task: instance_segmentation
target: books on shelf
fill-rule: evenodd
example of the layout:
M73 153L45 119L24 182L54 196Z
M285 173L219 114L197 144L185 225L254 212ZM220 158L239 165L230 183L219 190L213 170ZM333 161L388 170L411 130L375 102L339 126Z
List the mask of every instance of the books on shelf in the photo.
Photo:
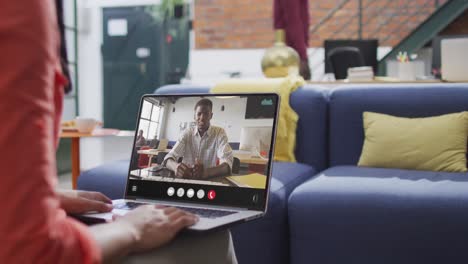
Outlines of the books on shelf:
M374 78L374 73L372 67L368 66L363 66L361 67L354 67L348 68L348 75L347 77L349 81L372 81Z

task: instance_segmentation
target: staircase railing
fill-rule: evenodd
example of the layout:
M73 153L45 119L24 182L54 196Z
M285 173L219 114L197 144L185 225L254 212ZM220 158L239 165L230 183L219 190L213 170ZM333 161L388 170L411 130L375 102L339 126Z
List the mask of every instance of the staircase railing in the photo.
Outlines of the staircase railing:
M357 1L357 10L348 17L343 26L331 33L332 36L337 36L341 33L347 31L351 33L343 35L342 33L340 38L349 39L363 39L363 28L370 24L378 18L381 20L384 18L386 19L380 22L377 28L370 33L364 35L374 38L387 26L391 23L398 23L398 26L389 34L383 38L378 39L380 43L385 43L406 25L412 17L417 15L421 12L419 8L416 9L402 21L396 22L395 18L400 16L399 14L395 14L388 16L378 16L381 14L389 7L394 0L388 0L380 7L375 11L372 12L373 16L368 15L373 4L378 2L382 2L382 0L369 0L365 1L361 0L342 0L333 8L317 23L311 26L309 30L309 34L316 34L321 28L326 27L328 23L332 22L337 12L347 7L345 6L353 1ZM448 2L441 0L427 0L424 4L424 6L433 6L435 12L442 2ZM324 65L325 59L311 65L311 72L317 72L318 69ZM405 4L401 7L400 11L408 13L411 7L412 1L404 1ZM315 49L309 53L309 57L314 57L317 53L319 49ZM350 30L350 28L355 26L353 22L356 19L358 23L357 30Z

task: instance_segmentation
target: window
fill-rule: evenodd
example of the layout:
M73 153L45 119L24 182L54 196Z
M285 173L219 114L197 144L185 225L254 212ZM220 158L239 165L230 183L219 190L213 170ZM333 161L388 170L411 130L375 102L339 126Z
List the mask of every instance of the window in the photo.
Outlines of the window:
M77 5L76 0L72 1L63 1L63 15L65 30L65 43L67 51L68 59L68 67L70 71L70 77L72 84L73 88L71 93L65 96L70 99L76 100L78 86L77 79L78 74L77 69L77 32Z
M150 102L145 100L143 103L140 122L139 126L139 130L143 130L143 135L147 140L154 139L158 132L160 124L160 120L163 110L162 106L154 104Z
M151 117L151 112L153 104L145 100L143 103L142 111L141 116L143 118L149 120Z

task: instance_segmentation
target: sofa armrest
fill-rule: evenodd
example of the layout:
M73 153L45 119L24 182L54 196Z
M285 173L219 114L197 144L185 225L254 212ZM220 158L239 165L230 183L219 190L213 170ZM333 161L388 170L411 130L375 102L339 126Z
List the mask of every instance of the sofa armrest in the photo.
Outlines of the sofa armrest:
M84 172L79 176L77 184L77 189L82 190L93 191L97 191L101 192L107 196L112 199L120 199L124 197L126 183L129 164L131 162L128 160L120 160L118 161L110 162Z

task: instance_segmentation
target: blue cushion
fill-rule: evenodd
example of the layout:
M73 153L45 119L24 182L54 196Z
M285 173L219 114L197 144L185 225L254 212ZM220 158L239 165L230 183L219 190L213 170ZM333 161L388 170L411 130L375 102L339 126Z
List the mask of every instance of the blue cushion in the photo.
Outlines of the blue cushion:
M338 166L325 170L317 176L297 187L289 198L289 218L291 237L291 263L464 263L468 263L468 174L401 170L397 169L364 168L352 166Z
M266 215L261 219L235 226L231 229L236 253L239 263L271 264L278 263L289 263L289 235L287 215L287 204L288 196L295 187L311 177L316 173L315 169L307 165L297 163L275 162L273 165L273 176L271 180L268 206Z
M343 165L356 165L361 154L364 137L362 114L365 111L370 111L405 117L423 117L439 115L468 110L468 83L462 84L447 84L399 85L370 85L367 87L349 85L332 91L330 95L329 113L329 136L330 166Z
M210 91L210 87L208 86L202 86L184 85L180 85L177 84L173 85L167 85L157 88L154 93L157 94L177 94L196 93L209 93Z
M77 189L82 190L94 191L98 191L103 193L112 199L120 199L124 197L127 176L128 174L129 160L120 160L118 161L110 162L97 167L86 171L80 174L77 184Z

